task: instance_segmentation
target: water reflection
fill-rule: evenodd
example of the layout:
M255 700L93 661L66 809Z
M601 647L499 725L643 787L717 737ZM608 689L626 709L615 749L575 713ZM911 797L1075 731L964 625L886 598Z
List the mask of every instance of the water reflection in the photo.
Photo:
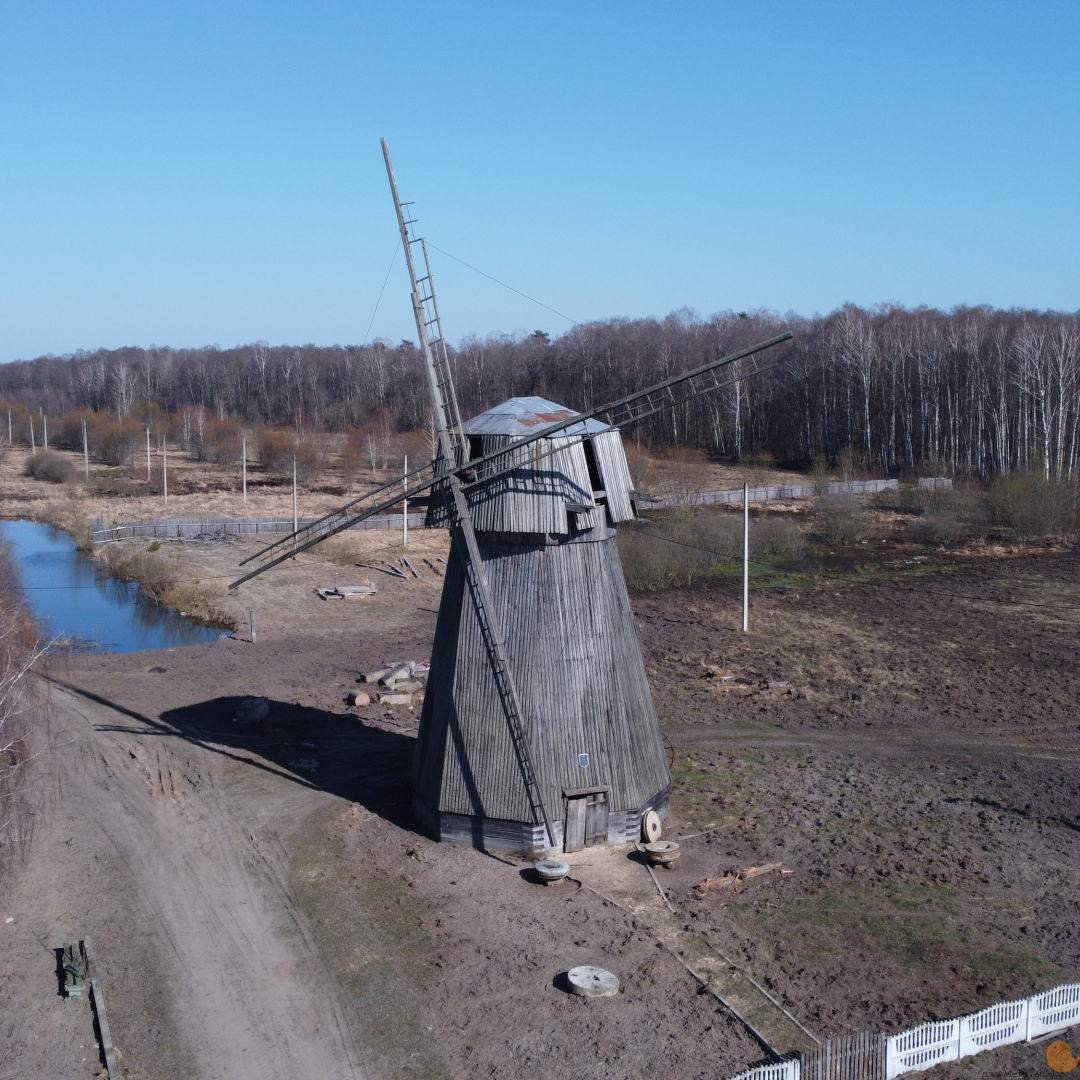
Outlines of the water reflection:
M50 636L66 637L73 648L122 652L167 648L216 640L224 632L205 627L147 598L134 583L121 582L101 570L91 559L76 549L73 539L64 532L39 523L27 521L0 521L0 534L17 561L28 602Z

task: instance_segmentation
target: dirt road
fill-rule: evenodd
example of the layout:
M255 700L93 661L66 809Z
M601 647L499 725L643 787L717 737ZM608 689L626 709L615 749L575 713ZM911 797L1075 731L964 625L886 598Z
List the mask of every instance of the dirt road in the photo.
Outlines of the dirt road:
M42 924L47 916L81 936L75 909L93 911L87 892L99 892L101 932L94 934L103 983L129 1075L160 1074L159 1053L164 1049L182 1069L171 1075L292 1080L360 1076L333 981L324 973L306 921L288 894L279 842L264 829L265 819L308 814L328 797L317 790L250 774L225 782L230 763L211 751L164 733L162 727L56 686L51 697L61 743L62 792L49 831L54 838L74 827L100 834L67 851L61 888L45 888L53 860L39 857L33 879L20 882L25 908L12 898L18 929L48 935ZM118 958L147 974L165 1000L171 1046L142 1046L129 1021L131 1001ZM152 956L132 957L124 934L135 927L148 929L155 945ZM131 908L126 912L112 908L116 892L130 891ZM97 864L105 855L107 870L80 866L80 855ZM136 923L124 925L134 909Z

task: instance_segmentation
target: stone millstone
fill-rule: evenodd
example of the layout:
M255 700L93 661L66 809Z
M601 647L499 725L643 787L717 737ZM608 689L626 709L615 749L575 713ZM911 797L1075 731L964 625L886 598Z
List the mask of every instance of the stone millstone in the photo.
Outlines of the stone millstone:
M646 812L642 819L642 836L644 841L648 843L653 843L659 841L661 834L661 824L660 819L656 811L651 809Z
M571 968L567 974L567 980L572 993L588 997L607 997L617 995L620 984L618 977L605 969L589 965L583 965Z

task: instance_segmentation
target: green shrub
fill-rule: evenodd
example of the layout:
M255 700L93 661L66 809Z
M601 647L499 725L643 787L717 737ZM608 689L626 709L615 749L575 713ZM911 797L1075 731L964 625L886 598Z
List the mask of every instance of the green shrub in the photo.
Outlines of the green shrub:
M868 538L872 532L872 522L858 497L850 494L832 494L819 497L813 510L813 528L816 535L827 543L842 545Z
M56 483L63 483L73 477L74 471L70 463L61 455L48 451L38 451L27 460L24 467L24 475L38 480Z
M921 542L946 545L968 538L985 536L990 522L989 506L985 493L975 489L938 489L917 490L906 493L905 502L910 511L920 514L910 527L911 538Z
M1078 521L1076 492L1071 485L1032 474L1018 473L999 481L991 491L991 503L995 520L1001 525L1012 530L1018 539L1070 534L1077 531Z
M723 563L742 559L743 521L740 513L710 508L677 507L652 516L644 527L623 526L619 529L617 541L626 581L630 588L645 591L686 585ZM805 548L805 537L793 521L777 517L754 518L750 524L750 550L752 556L800 556Z

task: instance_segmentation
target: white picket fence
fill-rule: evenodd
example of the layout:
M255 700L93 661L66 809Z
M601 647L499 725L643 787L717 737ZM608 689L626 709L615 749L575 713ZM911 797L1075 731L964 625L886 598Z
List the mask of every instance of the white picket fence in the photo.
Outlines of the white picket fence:
M896 1035L885 1037L884 1055L871 1053L857 1052L858 1037L849 1036L834 1040L828 1073L831 1080L891 1080L906 1073L922 1070L1009 1044L1035 1040L1080 1023L1080 983L1073 982L1018 1001L995 1004L972 1015L941 1021L932 1021ZM803 1080L803 1073L810 1080L822 1073L820 1049L805 1057L807 1069L801 1057L756 1066L739 1074L730 1080Z
M760 1065L743 1072L730 1080L800 1080L800 1062L798 1058L793 1058L784 1061Z
M890 1080L904 1073L924 1069L940 1062L954 1060L1007 1044L1033 1040L1052 1032L1060 1031L1080 1022L1080 983L1072 983L1019 1001L997 1004L971 1015L944 1022L927 1024L886 1039L886 1080Z

